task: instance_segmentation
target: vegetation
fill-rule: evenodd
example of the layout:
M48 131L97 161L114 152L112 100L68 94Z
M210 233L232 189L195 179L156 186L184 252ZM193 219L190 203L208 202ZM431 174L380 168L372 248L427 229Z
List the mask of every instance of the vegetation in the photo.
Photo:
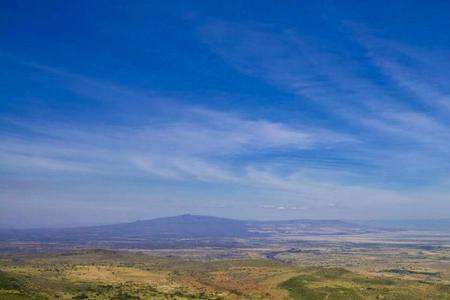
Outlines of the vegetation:
M300 266L296 264L264 259L236 260L215 260L209 261L187 260L171 257L158 257L136 252L120 251L92 250L90 251L74 251L57 254L23 255L6 255L0 258L0 299L174 299L319 299L346 299L450 299L450 283L446 275L434 272L397 272L395 268L381 269L376 273L364 272L362 268L359 273L342 267Z
M363 276L343 269L329 268L312 268L303 274L289 279L279 286L288 290L290 295L294 299L334 299L338 300L365 299L390 299L394 300L403 299L450 299L450 294L437 284L433 284L417 280L404 280L393 278Z

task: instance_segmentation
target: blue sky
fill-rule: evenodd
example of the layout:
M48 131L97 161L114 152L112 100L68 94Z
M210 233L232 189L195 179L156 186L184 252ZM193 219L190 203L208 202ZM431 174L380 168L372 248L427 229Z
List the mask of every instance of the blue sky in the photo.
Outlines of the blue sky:
M415 218L446 218L450 209L450 73L450 3L443 1L289 1L283 3L239 1L40 1L1 1L0 10L0 227L64 226L118 222L185 213L203 214L248 219L332 218L340 219Z

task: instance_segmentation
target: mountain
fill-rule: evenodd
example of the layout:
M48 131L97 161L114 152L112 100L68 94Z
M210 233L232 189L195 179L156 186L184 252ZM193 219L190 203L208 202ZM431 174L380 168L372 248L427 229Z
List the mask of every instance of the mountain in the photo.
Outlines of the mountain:
M237 220L208 216L199 216L187 214L173 217L167 217L129 223L116 224L83 228L111 236L118 235L128 235L132 236L160 238L164 237L171 238L193 238L232 237L246 236L249 234L247 226L245 222Z
M247 223L243 221L216 217L191 215L190 214L177 216L160 218L135 222L96 226L55 229L34 229L0 230L0 240L51 241L105 241L128 240L132 239L136 240L157 239L210 238L218 238L246 237L253 234L249 230Z
M366 226L335 220L299 220L277 221L258 221L238 220L208 216L189 215L185 215L109 225L56 229L32 229L0 230L0 242L19 244L23 242L58 246L65 245L69 247L77 246L123 248L140 248L144 249L167 248L214 247L243 247L255 244L263 245L271 238L277 239L308 235L338 235L371 232L371 229Z

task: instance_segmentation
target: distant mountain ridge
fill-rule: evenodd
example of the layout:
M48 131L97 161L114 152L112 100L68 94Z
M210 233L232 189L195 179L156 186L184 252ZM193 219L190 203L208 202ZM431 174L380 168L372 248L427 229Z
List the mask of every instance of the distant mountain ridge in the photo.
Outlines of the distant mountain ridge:
M242 238L283 235L324 234L345 234L360 233L369 231L368 227L337 220L298 220L276 221L252 221L240 220L209 216L202 216L186 214L177 216L152 219L127 223L58 229L30 229L0 230L0 241L11 240L58 242L94 241L98 242L105 241L147 241L165 239L219 239Z
M167 237L180 238L187 237L191 238L200 237L215 237L213 236L230 237L245 236L249 234L248 229L245 222L238 220L209 216L199 216L187 214L178 216L157 218L148 220L140 220L135 222L87 227L95 231L100 231L108 233L138 234L139 235L146 234L155 237Z
M339 240L341 236L370 233L384 233L394 231L411 230L427 230L432 225L436 228L436 224L425 222L384 222L379 223L375 222L364 223L335 220L294 220L272 221L239 220L208 216L188 215L181 215L124 223L107 225L53 229L0 229L0 253L29 253L53 251L62 251L78 249L114 249L137 250L153 250L162 249L175 251L177 249L232 249L247 248L263 249L269 246L273 248L283 247L299 251L304 247L321 245L326 246L333 241L335 235ZM443 222L437 227L446 234L450 231L450 223ZM315 236L319 236L317 241L310 240ZM352 242L348 242L347 246L352 247Z

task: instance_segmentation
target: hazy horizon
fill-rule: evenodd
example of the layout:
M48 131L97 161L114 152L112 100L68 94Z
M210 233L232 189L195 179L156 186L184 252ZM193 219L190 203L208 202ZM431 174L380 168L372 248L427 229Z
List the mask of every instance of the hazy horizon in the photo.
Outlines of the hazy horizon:
M450 223L450 218L428 219L363 219L338 219L330 218L326 219L320 218L241 218L213 215L203 215L184 213L185 214L167 215L144 219L133 219L111 222L101 223L91 223L87 222L58 224L50 223L43 223L29 226L25 225L14 226L0 226L0 230L4 230L41 229L63 229L89 227L113 225L135 223L155 220L156 219L165 219L176 218L186 216L213 218L233 220L244 221L268 222L273 221L341 221L356 224L363 224L376 226L386 222L386 225L382 227L397 229L407 228L409 230L415 230L414 226L424 222L428 225L441 225L446 229ZM426 227L425 227L425 230L433 230ZM399 225L400 227L395 227L395 224ZM443 222L446 224L439 224Z
M331 2L323 1L236 3L183 1L157 2L49 1L39 2L5 1L0 4L0 62L1 66L0 135L0 228L60 227L116 223L184 214L207 215L239 219L272 220L301 219L373 220L388 219L446 219L450 217L450 75L450 2L383 1L376 5L354 1Z

